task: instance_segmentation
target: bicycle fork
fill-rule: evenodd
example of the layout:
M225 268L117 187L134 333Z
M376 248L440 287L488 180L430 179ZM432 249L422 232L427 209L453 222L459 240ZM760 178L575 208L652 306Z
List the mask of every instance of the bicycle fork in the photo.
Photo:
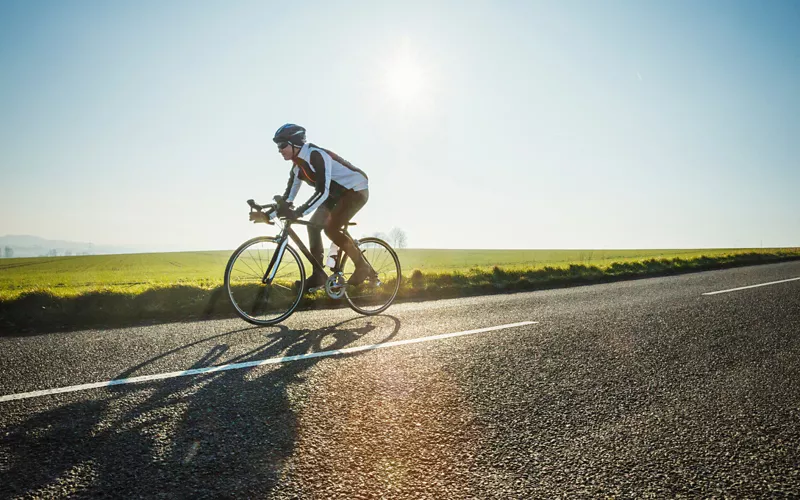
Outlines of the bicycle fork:
M286 246L288 243L288 239L284 236L281 241L279 245L277 250L273 256L269 265L262 279L262 283L266 285L270 285L274 278L278 268L278 263L280 262L285 251Z

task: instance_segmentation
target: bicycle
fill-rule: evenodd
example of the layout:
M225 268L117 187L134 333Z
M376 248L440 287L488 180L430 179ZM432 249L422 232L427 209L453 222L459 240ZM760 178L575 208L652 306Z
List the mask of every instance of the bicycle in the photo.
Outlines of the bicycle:
M265 213L267 224L274 225L273 219L282 222L281 232L276 236L259 236L245 242L233 252L226 267L224 281L228 296L237 313L245 320L256 325L273 325L287 319L299 305L304 291L306 279L305 267L296 249L288 243L290 238L310 263L313 269L328 274L322 264L316 260L292 228L294 224L321 227L301 219L294 219L284 216L286 205L280 201L274 204L260 205L248 199L250 210ZM370 277L362 284L355 286L347 284L347 280L354 270L354 265L341 248L336 256L332 270L324 286L310 289L309 293L325 288L327 296L335 300L344 298L352 310L364 315L376 315L384 311L392 304L399 290L402 278L400 262L394 249L380 238L368 237L353 241L371 267ZM357 224L349 221L342 229L349 237L348 227Z

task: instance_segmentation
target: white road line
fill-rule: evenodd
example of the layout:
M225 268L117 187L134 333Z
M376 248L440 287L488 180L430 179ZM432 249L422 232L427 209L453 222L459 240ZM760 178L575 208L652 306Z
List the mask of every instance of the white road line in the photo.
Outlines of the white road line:
M765 286L782 283L793 281L800 280L800 276L796 278L794 278L766 283L747 286L741 287L725 290L703 293L702 295L712 295L731 292L736 291L753 288Z
M0 396L0 402L31 398L48 395L80 391L98 388L180 377L247 368L271 364L277 364L307 359L340 355L431 341L530 325L538 323L534 320L465 331L389 342L328 351L324 351L299 355L208 367L176 372L149 375L78 385Z

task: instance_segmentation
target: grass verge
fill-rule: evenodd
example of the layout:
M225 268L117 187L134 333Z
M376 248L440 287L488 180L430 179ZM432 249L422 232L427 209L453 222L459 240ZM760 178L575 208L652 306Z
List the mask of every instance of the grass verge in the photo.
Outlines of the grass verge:
M162 285L137 293L114 291L95 291L75 296L58 296L47 290L28 292L12 299L0 300L0 335L12 336L87 328L104 328L236 316L221 286L207 288L181 285ZM629 279L779 262L800 259L800 248L764 252L742 253L709 257L658 259L616 262L603 266L572 264L559 267L528 268L514 267L475 268L468 271L430 272L413 271L404 277L397 301L427 300L562 287ZM299 309L339 307L346 305L341 301L332 301L321 291L304 299Z

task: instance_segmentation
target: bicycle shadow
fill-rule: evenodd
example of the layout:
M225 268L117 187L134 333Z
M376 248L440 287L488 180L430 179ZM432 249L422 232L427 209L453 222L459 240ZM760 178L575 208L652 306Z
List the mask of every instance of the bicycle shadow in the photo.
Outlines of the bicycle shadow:
M63 404L0 429L0 496L93 496L97 495L193 497L206 496L262 496L274 489L284 474L283 463L292 455L299 428L297 413L303 408L304 379L316 376L309 370L325 358L315 357L272 365L112 387L103 392L89 391L59 396L77 401ZM226 338L263 333L267 342L224 360L224 364L300 355L343 348L360 340L375 343L387 342L397 335L401 322L393 316L358 317L318 330L250 328L221 333L167 352L122 371L117 378L127 378L156 363L209 343L190 368L214 366L232 347L219 342ZM50 402L23 400L14 409L19 415L25 409Z

